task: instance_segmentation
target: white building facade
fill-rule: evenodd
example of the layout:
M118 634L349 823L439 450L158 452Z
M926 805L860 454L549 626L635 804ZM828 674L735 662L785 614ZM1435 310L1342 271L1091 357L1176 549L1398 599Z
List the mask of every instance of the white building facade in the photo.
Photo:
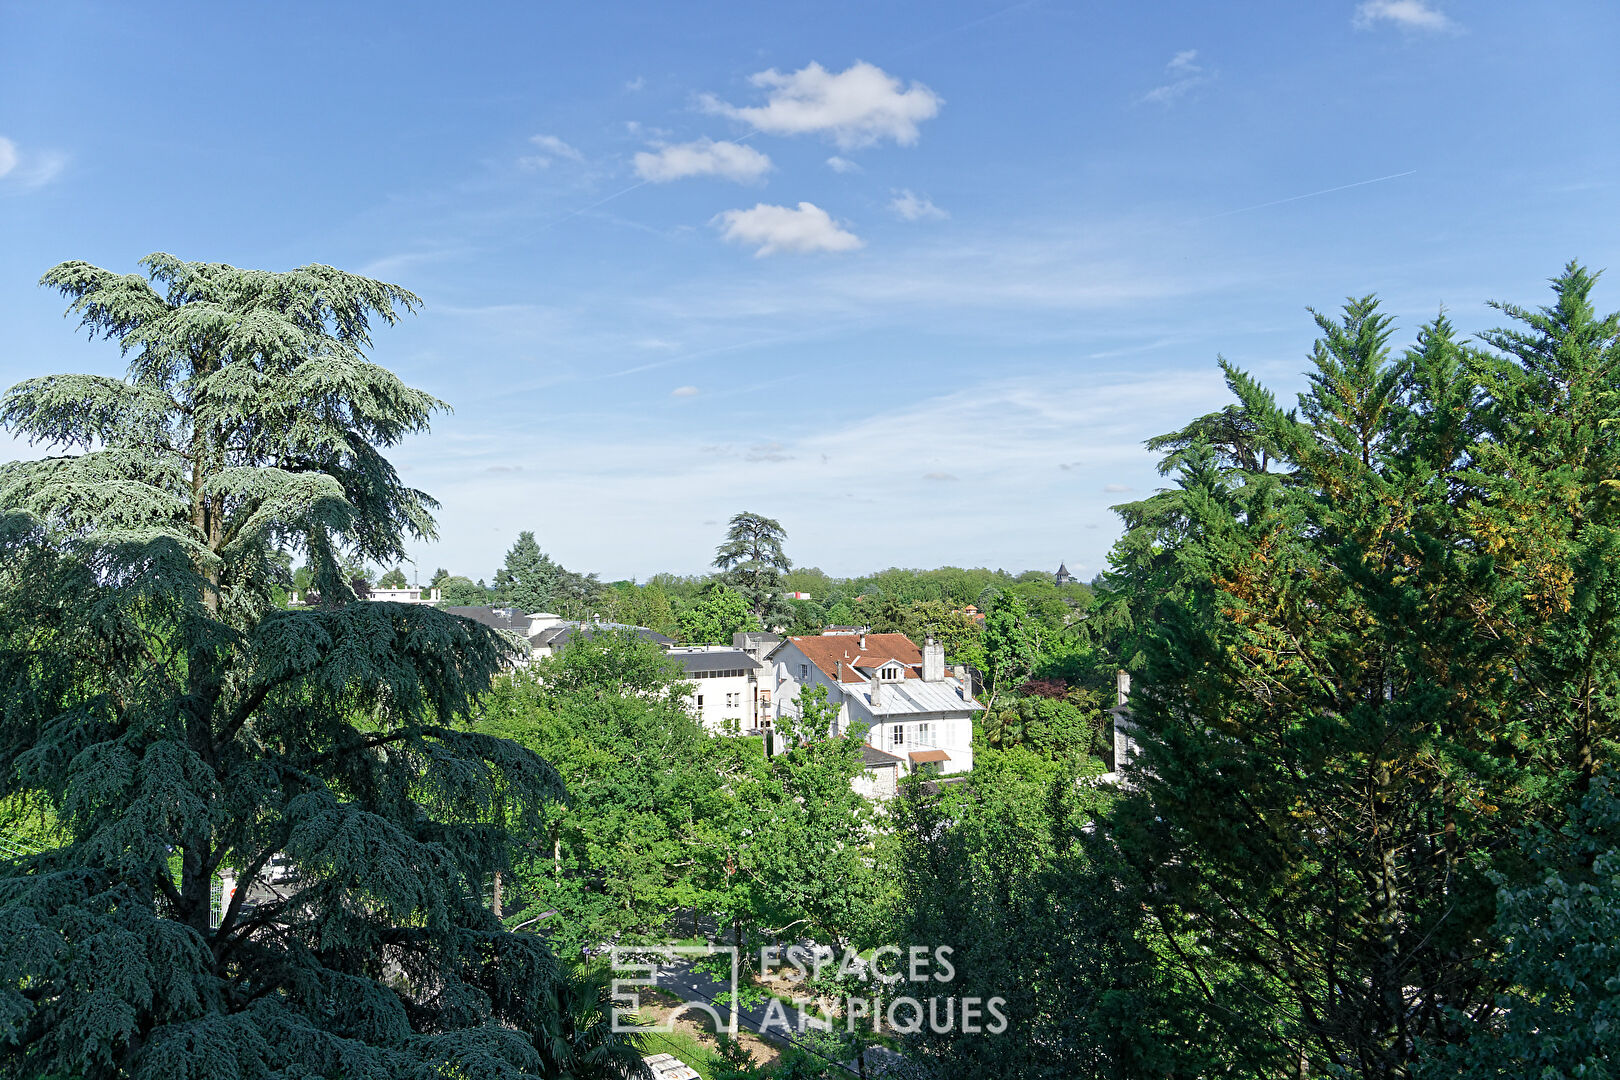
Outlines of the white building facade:
M982 707L972 696L970 680L963 669L947 670L942 646L930 640L920 648L903 634L838 633L788 638L770 655L767 679L772 685L776 716L797 715L797 696L803 688L821 686L827 690L828 704L838 709L836 724L840 735L854 725L865 725L867 746L899 761L898 771L949 774L972 770L972 715Z
M684 678L694 685L686 700L688 708L710 733L750 735L762 734L771 729L774 722L772 687L761 681L765 666L743 651L733 647L697 645L693 646L672 646L666 652L682 669Z

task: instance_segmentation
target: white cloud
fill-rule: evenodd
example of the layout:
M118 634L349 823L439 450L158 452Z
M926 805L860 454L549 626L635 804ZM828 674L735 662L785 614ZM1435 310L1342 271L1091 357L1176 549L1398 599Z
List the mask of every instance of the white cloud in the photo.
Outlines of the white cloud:
M897 189L889 205L891 210L904 220L913 222L924 219L943 219L949 216L946 212L937 206L927 196L918 196L908 189Z
M628 92L634 92L639 91L644 88L646 81L642 75L628 81L624 85L624 89Z
M782 521L791 535L794 560L842 574L891 565L1055 567L1061 555L1069 564L1102 565L1118 524L1106 508L1121 499L1102 490L1105 481L1152 485L1154 459L1141 440L1220 406L1228 398L1218 369L1151 367L1076 381L997 377L920 398L884 399L871 410L842 407L804 424L785 413L777 430L714 447L709 429L659 427L631 409L591 418L591 437L557 425L527 424L511 431L489 431L487 417L465 408L437 424L434 436L403 447L398 463L408 480L443 499L440 544L417 551L417 562L471 568L497 565L512 536L489 533L487 523L515 504L567 505L578 509L556 527L547 547L562 564L614 577L701 569L712 557L716 525L742 505ZM894 528L850 529L849 507L873 505L872 514ZM512 461L546 460L546 468L491 476L483 468ZM1086 459L1094 471L1081 475L1059 473L1051 463L1067 458ZM970 490L978 513L964 517L956 497ZM646 520L660 522L657 544L647 542ZM874 473L874 460L893 467Z
M666 182L693 176L716 176L742 183L757 182L773 167L769 157L757 149L729 141L716 141L705 138L692 142L664 146L653 152L638 152L633 159L637 176L652 182Z
M671 396L680 398L696 396L699 392L697 387L688 385L684 385L676 388L671 392Z
M1132 486L1116 483L1104 484L1103 491L1111 494L1126 493L1133 490Z
M556 160L583 161L583 154L579 151L555 135L533 135L529 141L538 149L537 153L520 158L518 163L526 168L535 169L547 168Z
M863 171L857 162L836 155L826 159L826 164L836 172L842 174Z
M0 135L0 181L5 181L9 186L23 190L32 190L48 183L61 172L67 161L66 155L56 151L23 151L10 139Z
M1166 65L1166 73L1171 77L1169 81L1150 90L1138 100L1142 103L1169 106L1199 87L1211 81L1213 74L1197 61L1198 53L1196 49L1178 51Z
M1392 23L1405 30L1440 31L1455 29L1455 23L1447 16L1425 0L1364 0L1355 11L1354 24L1358 29L1372 29L1382 22Z
M769 90L765 106L737 107L706 94L700 100L706 110L745 122L764 133L783 135L820 133L831 137L840 148L851 149L889 139L906 146L918 140L918 124L937 115L943 99L917 81L904 88L900 79L867 62L858 61L842 72L833 73L814 62L795 72L785 73L772 69L751 76L752 85Z
M721 227L724 240L757 246L756 257L782 252L853 251L863 246L861 240L834 221L826 211L808 202L800 202L796 208L761 203L750 209L733 209L716 216L713 222Z

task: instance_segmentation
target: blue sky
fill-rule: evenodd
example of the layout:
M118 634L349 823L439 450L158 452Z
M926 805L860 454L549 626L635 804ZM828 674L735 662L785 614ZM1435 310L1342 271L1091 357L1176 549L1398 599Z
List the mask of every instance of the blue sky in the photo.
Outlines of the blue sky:
M1108 508L1160 484L1141 441L1226 401L1213 361L1219 352L1291 393L1312 335L1306 309L1376 290L1408 336L1443 304L1465 330L1497 325L1487 299L1541 303L1545 281L1570 257L1614 270L1599 299L1619 308L1620 81L1613 73L1620 8L1609 2L1530 5L1441 0L1246 3L878 2L809 4L0 5L0 377L6 383L47 371L121 371L115 350L71 333L58 298L34 286L46 267L72 257L127 271L148 251L276 269L319 261L397 281L425 298L422 313L380 336L374 357L456 409L394 454L405 476L443 501L440 542L418 548L419 564L488 577L520 528L569 566L615 578L704 568L731 512L748 508L782 520L794 561L837 573L946 564L1099 571L1119 528Z

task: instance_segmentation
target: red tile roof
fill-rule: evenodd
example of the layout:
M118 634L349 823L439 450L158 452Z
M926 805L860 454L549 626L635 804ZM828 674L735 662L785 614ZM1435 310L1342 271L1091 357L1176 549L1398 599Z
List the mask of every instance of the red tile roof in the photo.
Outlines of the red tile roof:
M889 660L894 660L906 666L905 677L909 679L921 678L917 669L922 663L920 648L905 635L897 633L867 633L863 649L858 635L846 634L796 637L788 638L817 668L830 678L838 681L840 660L845 669L857 667L876 667Z

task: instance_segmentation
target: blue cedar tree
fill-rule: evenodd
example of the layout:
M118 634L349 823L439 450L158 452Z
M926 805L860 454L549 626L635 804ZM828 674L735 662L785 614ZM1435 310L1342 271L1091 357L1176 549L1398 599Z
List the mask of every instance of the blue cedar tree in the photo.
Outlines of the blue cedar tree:
M113 339L130 359L126 378L62 374L26 380L5 394L0 419L13 434L50 449L49 457L0 465L0 793L45 800L63 832L61 844L0 866L0 1073L15 1075L169 1077L539 1075L557 965L540 940L503 931L482 897L508 846L562 790L553 769L533 753L464 724L507 650L495 633L426 606L355 602L345 562L397 563L408 539L433 536L432 499L402 483L382 451L425 426L441 403L366 360L372 322L391 324L418 302L404 289L317 265L277 274L152 255L142 277L66 262L45 275L91 334ZM272 603L287 574L284 548L305 556L321 606L292 612ZM493 825L497 790L522 809ZM214 912L222 874L238 885ZM272 866L292 871L265 889Z

